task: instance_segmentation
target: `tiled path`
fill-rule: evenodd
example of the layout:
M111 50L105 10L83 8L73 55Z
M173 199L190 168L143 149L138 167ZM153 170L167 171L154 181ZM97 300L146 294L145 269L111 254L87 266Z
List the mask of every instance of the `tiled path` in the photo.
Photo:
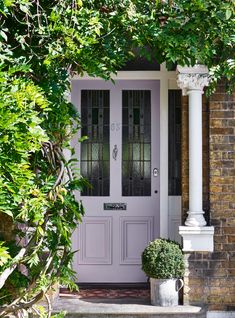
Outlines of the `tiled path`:
M80 291L76 292L72 292L64 288L61 288L60 293L60 297L76 298L83 299L114 299L131 298L136 299L134 298L143 299L149 299L150 297L150 291L147 289L92 289L80 289Z

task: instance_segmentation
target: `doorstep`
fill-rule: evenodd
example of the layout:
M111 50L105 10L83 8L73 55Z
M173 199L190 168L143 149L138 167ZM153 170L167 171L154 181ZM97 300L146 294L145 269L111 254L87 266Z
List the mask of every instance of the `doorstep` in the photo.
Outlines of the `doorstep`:
M206 310L198 306L187 306L165 307L151 306L148 299L135 299L131 298L119 299L83 299L63 297L59 297L53 304L53 313L58 313L62 311L66 311L66 317L71 318L110 318L183 318L206 318Z

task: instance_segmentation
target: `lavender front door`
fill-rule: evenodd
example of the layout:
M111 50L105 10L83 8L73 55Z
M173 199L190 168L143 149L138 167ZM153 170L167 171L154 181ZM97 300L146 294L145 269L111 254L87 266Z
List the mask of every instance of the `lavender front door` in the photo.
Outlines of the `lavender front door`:
M77 193L77 198L82 200L85 207L86 214L74 235L74 249L80 250L76 255L74 262L74 268L77 272L78 282L100 282L104 283L143 282L147 280L141 269L141 253L150 240L159 236L159 165L159 100L159 81L136 81L119 80L114 83L100 80L72 80L72 101L78 108L81 114L82 126L81 134L86 135L90 138L81 144L74 142L76 154L80 160L81 174L88 179L92 187L84 190L82 194Z

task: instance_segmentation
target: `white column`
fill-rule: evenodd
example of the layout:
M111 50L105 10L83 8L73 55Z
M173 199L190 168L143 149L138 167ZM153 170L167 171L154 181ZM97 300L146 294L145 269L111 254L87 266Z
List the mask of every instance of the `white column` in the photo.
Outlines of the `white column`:
M214 227L206 227L206 222L204 217L203 204L203 182L202 163L203 165L202 156L202 96L204 87L209 85L208 68L202 65L196 65L193 67L182 67L178 66L178 77L177 84L182 90L184 95L189 95L189 207L188 216L186 220L185 225L180 227L180 234L183 236L184 250L202 250L213 250L213 239Z
M203 181L202 170L202 100L201 91L192 89L188 91L189 99L189 206L188 217L184 225L191 226L205 226L206 222L203 215L204 214L203 207L203 189L202 185Z
M202 100L203 88L209 84L208 71L205 66L197 65L194 67L178 67L179 74L177 83L183 91L183 94L189 96L189 207L188 216L185 225L188 226L205 226L206 222L204 217L203 204L203 189L202 185L203 181L202 170Z

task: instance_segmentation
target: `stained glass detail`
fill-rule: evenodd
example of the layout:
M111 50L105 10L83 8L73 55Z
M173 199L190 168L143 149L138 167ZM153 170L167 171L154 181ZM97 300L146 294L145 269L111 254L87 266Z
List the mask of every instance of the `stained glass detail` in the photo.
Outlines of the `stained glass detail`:
M122 196L151 196L151 91L147 90L123 90L122 93Z
M170 196L177 195L181 195L181 136L181 94L181 90L169 90L169 96L168 100L169 105L168 120L169 125L168 130L168 135L169 141L168 139L169 151L169 165L168 176L169 180L168 185L169 185L168 192Z
M109 176L110 166L109 132L110 120L109 122L110 104L110 94L108 90L81 90L81 109L82 131L82 136L88 136L88 140L81 143L81 175L86 178L92 186L92 188L87 188L82 191L81 195L86 196L109 196L110 188L110 174Z

